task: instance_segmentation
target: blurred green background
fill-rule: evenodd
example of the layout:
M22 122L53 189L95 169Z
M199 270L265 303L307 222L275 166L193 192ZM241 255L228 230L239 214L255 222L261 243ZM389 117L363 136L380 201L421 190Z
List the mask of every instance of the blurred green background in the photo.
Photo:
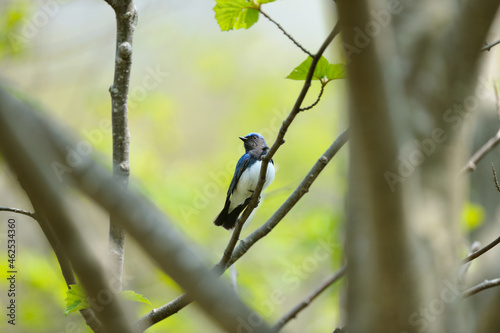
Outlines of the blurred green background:
M214 1L173 1L145 0L136 2L139 18L135 34L129 104L131 179L131 186L148 196L197 247L210 267L219 260L231 234L211 223L222 207L235 164L244 151L238 136L259 131L272 145L282 122L291 109L303 83L284 78L307 57L272 24L261 16L258 23L248 30L221 32L214 17ZM107 166L111 166L110 101L108 90L114 76L115 22L113 10L102 0L1 1L0 5L0 80L40 105L54 120L93 146L94 156ZM323 172L307 194L272 233L253 247L237 264L239 295L272 324L340 266L342 252L343 196L346 189L346 150L343 150ZM78 312L64 317L65 284L55 257L36 222L23 216L0 212L0 245L4 249L6 230L5 222L10 216L17 220L18 307L16 327L12 327L3 319L0 323L0 331L25 332L89 332ZM274 158L277 171L275 181L266 191L260 206L243 232L243 238L269 218L295 188L316 161L345 126L345 81L329 83L318 107L299 115L288 131L286 141ZM331 0L288 0L268 4L263 9L308 49L315 52L334 25L335 11ZM153 305L138 303L131 307L137 318L181 295L181 290L147 258L129 236L126 249L124 289L132 289L148 298ZM330 289L285 328L285 332L330 332L337 324L340 315L338 293L340 284ZM74 192L71 198L80 229L91 248L101 258L107 250L108 216L86 198ZM147 332L220 332L219 328L192 305L151 328ZM31 209L12 172L2 161L0 176L0 206ZM330 62L343 62L335 42L325 55ZM321 86L315 81L304 104L313 103ZM6 301L6 279L0 279L2 308ZM0 273L6 272L6 251L1 250ZM333 255L327 259L317 254L325 250ZM284 294L277 303L273 294Z

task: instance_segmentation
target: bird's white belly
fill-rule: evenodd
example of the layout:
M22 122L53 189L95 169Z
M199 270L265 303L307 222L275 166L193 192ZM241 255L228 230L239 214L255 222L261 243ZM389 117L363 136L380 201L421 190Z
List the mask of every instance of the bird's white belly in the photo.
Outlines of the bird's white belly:
M248 198L252 195L257 185L259 177L262 161L256 161L255 163L245 170L242 174L230 199L231 203L229 209L229 213L236 207L243 203ZM269 163L267 169L266 176L266 180L264 184L263 189L264 190L269 186L274 179L275 175L274 165L271 163Z

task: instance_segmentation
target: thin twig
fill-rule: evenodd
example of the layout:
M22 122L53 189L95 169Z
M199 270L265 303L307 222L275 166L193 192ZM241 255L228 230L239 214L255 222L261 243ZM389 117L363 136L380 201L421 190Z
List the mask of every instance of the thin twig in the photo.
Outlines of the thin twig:
M467 263L477 258L493 248L494 247L500 243L500 236L493 241L475 252L474 252L466 257L467 258L462 259L461 263L462 265Z
M494 182L497 190L498 191L500 192L500 186L498 182L497 176L495 171L493 163L491 161L491 164L493 175Z
M500 277L496 279L490 280L486 280L483 282L477 285L466 290L462 293L463 298L466 298L478 293L479 292L493 287L500 286Z
M308 107L300 108L300 111L306 111L311 109L318 104L321 98L324 91L325 84L322 83L321 85L321 89L319 94L315 102L309 106Z
M471 172L471 171L475 170L477 163L489 152L494 148L497 146L500 141L500 130L491 138L480 148L476 151L467 163L461 170L460 172L463 173Z
M490 51L492 47L493 47L500 43L500 40L498 40L494 42L486 45L481 48L481 51Z
M288 33L286 31L280 24L275 21L267 14L261 9L259 8L260 13L270 21L276 25L292 42L304 52L310 56L313 57L313 54L306 49Z
M496 134L491 138L476 152L462 169L461 173L469 172L475 170L477 163L490 151L500 142L500 130L498 130ZM495 92L497 116L500 122L500 101L496 85L497 84L493 84L494 92Z
M235 247L239 239L243 226L241 219L238 220L230 238L229 242L224 251L221 260L213 267L213 271L215 271L218 275L222 275L223 272L227 269L229 261L233 253Z
M36 220L35 213L26 210L14 208L6 207L0 207L0 211L6 211L20 214L28 216Z
M46 222L44 217L35 215L35 212L31 212L26 210L8 207L0 207L0 211L12 212L28 216L37 221L44 234L52 248L55 254L61 270L61 272L68 288L72 284L78 284L75 278L69 261L61 245L49 224ZM102 325L93 312L91 308L79 310L86 321L87 325L96 333L102 331Z
M500 101L498 91L496 84L495 82L493 85L495 95L496 105L497 116L499 121L500 121Z
M465 276L470 267L471 263L470 258L470 260L466 262L462 261L462 265L459 270L458 274L458 278L457 280L460 285L464 283ZM481 249L481 244L477 241L475 241L471 246L471 248L467 256L467 258L473 254Z
M272 327L277 331L281 330L285 324L295 317L304 309L317 297L324 291L345 275L346 269L346 265L344 265L336 272L324 281L304 299L287 313Z

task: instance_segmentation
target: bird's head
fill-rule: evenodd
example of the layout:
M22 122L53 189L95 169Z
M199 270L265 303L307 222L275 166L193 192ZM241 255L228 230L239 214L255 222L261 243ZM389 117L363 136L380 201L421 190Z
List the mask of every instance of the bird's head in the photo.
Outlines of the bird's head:
M266 143L264 137L258 133L251 133L243 137L239 137L244 143L245 151L247 152L253 150L267 151L269 148Z

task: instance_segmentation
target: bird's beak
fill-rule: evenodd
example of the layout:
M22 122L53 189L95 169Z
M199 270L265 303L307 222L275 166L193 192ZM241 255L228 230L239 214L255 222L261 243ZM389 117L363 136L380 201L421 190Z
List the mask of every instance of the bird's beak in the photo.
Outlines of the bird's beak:
M246 137L240 137L242 136L238 137L243 141L245 142L247 139Z

